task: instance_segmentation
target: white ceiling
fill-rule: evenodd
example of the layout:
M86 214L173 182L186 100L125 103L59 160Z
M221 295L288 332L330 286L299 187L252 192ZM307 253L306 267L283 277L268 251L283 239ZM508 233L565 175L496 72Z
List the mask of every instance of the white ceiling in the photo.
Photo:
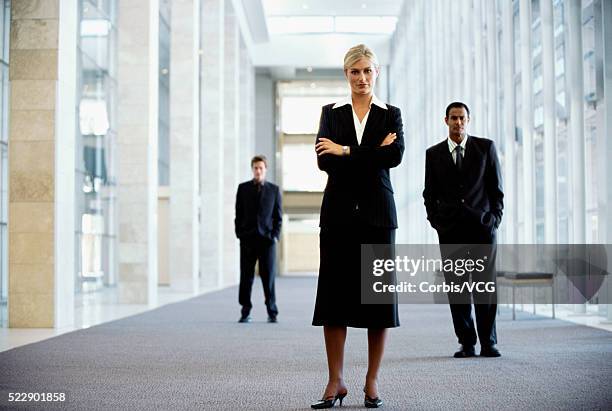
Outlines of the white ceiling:
M324 33L268 34L266 19L272 16L396 16L400 13L404 0L240 0L233 0L240 21L248 48L255 66L260 67L281 68L286 71L309 67L318 68L341 68L343 56L348 48L360 43L365 43L375 51L381 64L388 63L390 34L352 33ZM358 26L354 31L359 32Z
M395 16L399 15L403 0L304 0L262 0L263 5L266 15L270 16L274 15L287 16L311 15L320 16L361 16L366 15Z

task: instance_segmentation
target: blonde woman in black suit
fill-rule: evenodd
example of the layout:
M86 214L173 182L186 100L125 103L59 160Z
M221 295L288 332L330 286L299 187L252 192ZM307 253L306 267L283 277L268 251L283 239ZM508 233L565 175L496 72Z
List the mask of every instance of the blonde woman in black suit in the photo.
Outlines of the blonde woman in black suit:
M379 100L373 93L375 82L379 74L379 65L375 55L366 45L357 45L347 52L344 59L344 72L351 90L350 96L337 103L323 106L315 148L319 168L329 174L320 213L320 267L313 325L323 327L328 364L329 378L322 400L310 405L314 409L331 408L348 394L343 378L343 361L347 327L368 328L368 368L365 378L365 407L376 408L382 405L378 392L377 381L388 329L399 325L396 303L375 305L361 305L360 282L360 244L394 244L397 220L389 169L400 164L404 150L403 132L400 110Z

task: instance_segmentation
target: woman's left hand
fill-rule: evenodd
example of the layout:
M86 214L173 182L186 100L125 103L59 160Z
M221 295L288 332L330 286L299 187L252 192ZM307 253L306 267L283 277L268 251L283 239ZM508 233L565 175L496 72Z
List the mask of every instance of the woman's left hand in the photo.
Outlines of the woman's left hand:
M343 156L343 150L341 145L335 143L328 138L320 137L319 142L315 146L316 151L319 156L325 154L330 154L338 156Z

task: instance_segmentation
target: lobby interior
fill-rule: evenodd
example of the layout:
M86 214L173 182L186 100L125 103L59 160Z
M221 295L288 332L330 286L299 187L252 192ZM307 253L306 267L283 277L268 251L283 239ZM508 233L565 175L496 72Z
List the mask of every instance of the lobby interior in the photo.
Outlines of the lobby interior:
M375 90L377 97L402 109L406 147L402 163L391 171L399 222L397 244L437 244L438 237L427 221L422 200L426 148L445 139L444 109L450 101L463 101L471 108L470 134L494 139L504 177L505 206L498 244L610 244L612 235L612 2L605 0L128 0L0 0L0 391L68 391L67 408L126 408L305 409L318 395L327 374L321 329L311 326L319 262L319 211L327 176L317 168L314 146L322 106L346 97L348 90L342 67L344 52L362 42L376 51L381 67ZM551 301L544 297L549 290L562 294L570 285L561 281L507 282L498 312L501 361L480 358L459 364L451 358L456 346L449 309L443 304L400 304L401 327L391 332L381 381L388 409L607 409L612 402L612 282L607 276L590 298ZM255 280L253 324L238 324L239 243L233 230L237 184L251 178L250 159L258 153L268 157L268 179L282 188L283 230L277 247L279 324L266 324L261 285ZM366 340L361 330L349 331L346 371L352 407L359 404ZM460 391L452 393L439 388L457 383Z

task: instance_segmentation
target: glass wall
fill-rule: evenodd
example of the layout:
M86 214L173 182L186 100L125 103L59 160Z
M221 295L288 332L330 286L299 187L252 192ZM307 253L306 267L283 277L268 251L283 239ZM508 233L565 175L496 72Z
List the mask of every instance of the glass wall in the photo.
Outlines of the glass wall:
M318 129L322 106L334 102L347 95L348 91L345 82L333 81L302 81L282 82L278 84L278 92L280 103L280 118L281 138L282 183L284 191L315 191L322 192L325 186L327 178L326 174L318 170L314 153L314 142ZM312 174L313 169L318 171Z
M161 186L169 186L170 182L170 76L169 72L170 64L170 38L171 34L170 23L170 5L168 1L161 1L160 6L159 37L159 92L158 125L158 184Z
M283 274L291 275L317 272L319 259L318 238L319 213L323 190L327 182L327 174L318 169L314 144L318 130L322 106L338 101L349 93L346 81L327 80L299 80L279 82L277 87L280 136L278 144L282 174L280 183L283 190L283 204L284 214L281 263ZM341 70L337 76L341 78Z
M545 215L551 211L545 207L544 175L550 169L544 160L544 81L542 36L544 32L541 7L548 1L553 9L552 23L554 36L553 55L555 108L557 232L557 242L572 242L572 196L570 172L573 166L569 153L568 126L570 121L569 98L575 91L566 75L568 48L568 0L533 0L526 2L515 0L510 4L505 1L464 0L459 3L458 31L477 30L485 39L491 34L498 39L494 42L482 41L480 55L497 55L494 59L480 59L480 73L497 73L492 77L479 78L464 75L465 63L460 52L454 53L452 46L430 27L443 24L450 10L432 9L428 2L421 0L404 7L391 44L390 100L411 115L412 125L423 132L426 137L415 136L407 141L407 154L423 157L426 148L444 138L446 132L442 119L445 105L455 99L464 100L472 109L471 133L495 139L502 162L510 156L515 157L514 181L523 182L523 133L527 126L533 139L534 165L532 179L534 188L535 212L533 218L519 212L519 227L502 227L522 231L531 223L535 242L544 242ZM583 72L584 88L583 100L586 206L586 238L588 242L601 242L603 229L599 224L603 212L600 186L606 181L601 164L603 133L600 116L603 104L602 50L597 46L601 35L601 1L581 0L583 60L576 63ZM470 90L484 89L480 82L487 82L497 90L497 103L479 107L470 98ZM522 110L524 104L522 79L530 77L531 83L530 103L533 110L526 125ZM407 192L420 194L410 199L421 212L422 170L413 170L417 176ZM522 73L522 48L528 40L531 73ZM519 207L523 191L518 189L516 198L510 198L505 208ZM521 38L522 15L526 15L530 38ZM498 135L500 130L506 130L509 118L514 124L515 135ZM474 19L472 27L468 27L467 17L482 9L482 19ZM494 110L499 124L487 124L482 120L491 116L490 110ZM513 153L504 151L508 139L515 139L516 149ZM412 231L413 241L436 240ZM457 87L445 88L447 78L460 79ZM511 72L511 87L505 87L506 72ZM464 49L474 50L475 45L463 44ZM503 47L507 36L512 48ZM528 13L521 13L521 6L528 6ZM439 50L435 53L427 53L422 50ZM455 64L441 64L452 59ZM487 50L492 44L497 50ZM508 33L504 32L506 18ZM494 71L487 70L492 63Z
M115 259L116 225L115 211L116 201L115 154L116 146L116 119L114 110L117 90L115 69L116 31L115 0L81 0L79 9L80 25L80 33L77 45L78 53L77 111L79 122L76 139L76 250L76 293L96 290L115 283Z
M579 7L573 8L569 0L494 1L482 0L461 0L457 2L458 17L442 7L433 10L427 0L416 0L404 6L391 44L390 101L402 108L406 130L406 112L410 115L410 126L419 132L406 139L406 156L402 165L413 178L406 179L407 189L395 193L407 192L406 198L397 199L402 217L417 226L426 219L422 202L423 178L422 161L426 148L442 140L447 133L442 122L445 105L454 100L464 100L472 109L472 122L469 132L491 138L496 142L506 182L514 182L514 191L509 185L505 203L505 215L516 213L516 221L509 225L507 216L502 224L499 240L503 242L510 238L545 243L547 217L553 212L557 243L572 243L581 236L574 233L581 225L572 219L584 219L586 243L604 243L606 228L601 226L607 211L603 187L609 177L603 164L608 136L604 135L603 119L604 99L603 74L602 0L578 0ZM496 55L496 58L475 60L476 68L465 76L466 62L454 43L446 40L435 28L444 26L450 17L456 17L459 33L474 30L485 39L492 35L498 41L462 42L459 47L483 56ZM547 162L545 154L545 118L544 84L553 84L555 97L553 161ZM404 237L398 236L402 242L433 242L437 239L432 229L411 229ZM471 90L486 89L481 82L494 87L495 104L478 105L478 96L474 96ZM547 207L545 176L554 172L556 207ZM533 185L534 213L528 213L522 205L528 197L525 182ZM568 61L571 44L582 44L582 57L577 61ZM549 29L553 34L553 53L547 54L543 48L543 37ZM571 118L570 101L582 102L582 115ZM582 72L583 84L572 84L569 72L575 68ZM572 16L582 23L577 35L568 29ZM551 6L552 20L545 19L543 6ZM583 174L584 178L579 187L573 187L574 178ZM585 154L583 160L571 153L577 148ZM457 85L447 88L448 78L457 79ZM532 109L528 114L521 110L527 102ZM526 147L526 137L531 135L532 147ZM577 205L585 202L585 209L577 213ZM497 118L496 124L477 120ZM550 74L544 71L545 66L555 68ZM523 81L531 81L531 87L524 88ZM467 19L481 12L482 18ZM533 232L533 238L528 239L525 232ZM477 78L477 72L490 74ZM524 98L525 89L529 92L528 98ZM521 72L528 67L530 73Z
M7 323L8 277L8 170L8 117L9 109L8 105L9 99L9 48L10 26L10 0L4 0L0 2L0 327L6 327Z

